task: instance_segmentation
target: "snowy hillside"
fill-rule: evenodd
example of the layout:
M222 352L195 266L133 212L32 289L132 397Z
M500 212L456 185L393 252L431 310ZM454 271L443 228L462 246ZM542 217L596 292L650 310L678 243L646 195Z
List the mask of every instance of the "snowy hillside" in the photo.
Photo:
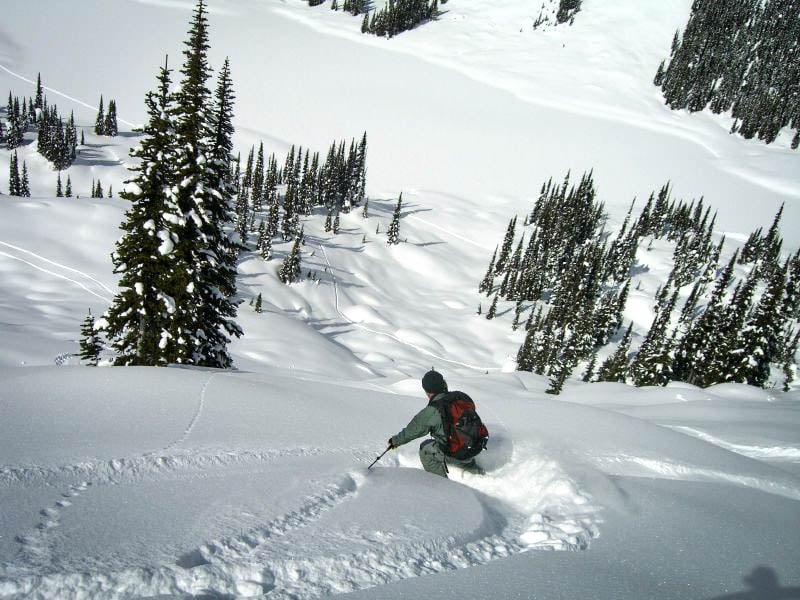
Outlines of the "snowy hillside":
M323 153L333 141L369 134L367 219L360 209L342 216L338 234L323 231L323 213L304 219L303 281L284 286L276 273L292 242L276 242L271 262L246 251L238 267L239 322L245 334L230 345L236 370L83 367L75 356L82 318L105 312L118 288L110 257L127 203L119 199L138 138L130 129L146 120L144 102L166 53L177 66L194 1L39 1L30 5L7 1L0 26L0 92L29 97L40 72L49 102L74 115L84 141L68 173L76 198L55 198L57 172L38 152L34 132L16 152L29 172L32 198L0 197L0 598L244 597L307 598L349 593L352 598L649 598L800 597L800 394L727 383L704 390L683 384L646 388L571 380L558 398L547 394L548 379L513 370L524 331L511 331L514 303L502 303L494 321L475 314L488 300L476 289L510 217L528 214L543 182L593 170L599 199L606 203L610 229L618 228L635 196L640 209L649 194L670 180L674 198L702 198L718 212L714 240L727 236L726 260L757 226L766 229L783 203L784 253L800 249L800 159L786 134L770 145L729 135L729 118L666 109L652 77L688 16L690 1L585 0L573 24L533 28L541 9L518 2L447 1L440 19L389 40L360 34L360 19L295 0L212 0L210 61L216 69L230 56L235 92L236 149L243 155L260 142L281 161L293 144ZM425 402L418 380L432 365L474 398L491 434L483 477L452 469L449 482L422 472L414 442L386 455L371 472L365 468ZM659 240L637 255L639 268L624 317L640 340L654 317L653 295L668 275L673 245ZM92 132L99 95L117 100L121 135L112 138ZM386 232L400 192L404 200L399 245L386 244ZM11 152L0 146L0 193L9 190ZM95 180L115 197L89 198ZM259 314L252 303L260 293L265 304Z

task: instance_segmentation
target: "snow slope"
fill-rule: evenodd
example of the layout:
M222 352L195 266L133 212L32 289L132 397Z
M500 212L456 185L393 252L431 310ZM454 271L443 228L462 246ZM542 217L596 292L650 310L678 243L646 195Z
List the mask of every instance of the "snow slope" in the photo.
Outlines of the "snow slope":
M797 518L800 480L769 461L752 459L640 418L542 396L537 378L500 375L453 379L452 384L474 394L493 434L484 477L452 470L451 482L421 472L412 446L389 455L369 473L365 468L388 433L422 404L405 393L416 381L382 381L383 392L368 384L343 385L300 378L282 370L253 374L181 369L99 369L46 367L2 370L4 465L0 471L3 517L0 523L0 595L15 597L146 597L167 594L308 597L366 589L369 597L399 597L443 586L435 576L377 591L373 587L456 570L456 589L486 570L497 597L588 597L598 575L612 597L635 597L641 588L618 581L620 555L629 556L625 578L658 589L653 572L676 576L692 555L709 554L713 557L675 580L668 577L658 597L671 597L682 584L694 597L735 588L737 572L765 563L785 577L795 577L799 543L790 526ZM798 432L800 414L794 397L775 401ZM560 578L585 580L567 587L586 596L572 596L551 583ZM540 551L544 549L587 550L566 560ZM682 389L681 396L697 403L708 397L706 391ZM775 407L761 401L763 418ZM799 446L796 434L784 440Z
M371 216L344 215L338 236L323 234L320 218L307 220L303 268L317 273L320 283L279 284L275 272L287 245L276 243L271 263L247 254L240 265L240 320L246 335L231 345L237 370L80 368L73 356L83 317L105 311L116 285L109 258L125 204L118 199L87 199L93 179L120 191L135 136L97 137L90 132L99 95L117 100L122 128L144 119L143 98L167 52L176 66L193 2L176 0L0 3L0 88L29 96L38 71L62 115L73 109L87 140L69 173L77 198L54 199L56 175L30 142L18 151L30 170L34 199L0 197L0 598L242 597L307 598L346 593L363 598L453 597L468 598L709 598L742 592L779 597L768 585L772 575L788 595L800 582L800 412L797 395L733 385L702 390L682 385L651 389L571 382L559 398L544 394L548 381L512 370L522 333L510 331L510 306L501 306L498 320L479 319L476 287L510 217L527 212L543 180L593 168L600 195L615 225L631 203L671 179L677 197L700 197L719 210L718 235L741 242L786 202L783 231L787 251L798 248L800 169L785 137L770 146L728 135L724 117L666 111L649 81L690 8L688 0L653 3L587 0L573 26L531 31L539 8L508 0L491 4L451 0L441 20L387 41L360 35L358 19L298 1L214 0L211 6L212 65L230 55L237 97L237 146L245 153L258 140L281 157L293 143L324 151L333 140L369 134L368 183ZM418 379L432 364L475 399L492 435L483 478L454 471L449 482L421 472L414 443L386 455L370 473L364 469L423 404ZM671 247L660 243L641 254L640 288L625 311L640 336L652 318L651 297L667 270ZM400 190L405 200L399 247L387 247L384 233ZM7 190L9 152L0 149L0 190ZM265 311L258 315L248 303L261 292Z

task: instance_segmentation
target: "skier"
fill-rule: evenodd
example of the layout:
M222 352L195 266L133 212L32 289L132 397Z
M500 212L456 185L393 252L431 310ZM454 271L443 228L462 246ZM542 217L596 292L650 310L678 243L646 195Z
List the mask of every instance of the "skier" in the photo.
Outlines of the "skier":
M447 463L453 464L471 472L482 474L483 470L476 464L474 456L485 448L488 432L475 411L473 402L467 395L457 391L449 392L446 381L440 373L432 369L422 377L422 386L429 402L409 423L404 429L389 439L388 444L389 448L396 448L429 433L432 437L422 442L419 449L419 455L423 467L426 471L447 478Z

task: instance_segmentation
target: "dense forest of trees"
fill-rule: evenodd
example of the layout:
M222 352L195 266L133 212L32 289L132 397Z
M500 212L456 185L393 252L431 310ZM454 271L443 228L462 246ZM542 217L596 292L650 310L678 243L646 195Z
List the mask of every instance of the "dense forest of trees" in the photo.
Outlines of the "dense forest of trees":
M543 3L538 16L533 25L534 30L549 24L557 25L567 23L571 25L574 21L576 14L581 10L582 0L549 0L549 5L547 2Z
M333 142L323 160L318 152L311 153L309 149L292 146L283 163L279 165L274 153L265 158L263 143L251 148L243 170L240 161L236 161L231 177L235 196L235 221L240 243L243 247L253 233L258 233L257 249L266 260L271 259L272 239L292 240L299 234L301 217L311 216L315 208L320 208L332 223L340 213L348 213L365 201L367 138L366 131L359 141L352 139L348 145L345 141Z
M774 381L773 368L782 367L787 384L793 379L800 331L795 326L800 313L800 253L781 259L780 211L766 234L756 230L743 249L724 265L719 265L724 239L715 244L712 238L715 216L700 202L671 201L669 185L652 195L636 220L632 219L632 209L614 238L604 231L605 217L602 204L596 202L591 172L571 187L568 176L560 186L548 181L523 225L523 232L516 244L517 218L512 219L478 289L492 299L486 318L496 318L499 299L515 303L512 328L524 326L527 334L517 356L518 369L550 376L552 393L557 393L579 364L585 364L584 380L632 382L636 385L663 385L675 379L703 386L730 381L762 386ZM635 352L631 352L632 324L625 327L623 317L637 251L646 238L674 243L672 272L656 294L655 318ZM611 342L617 342L617 350L597 368L597 352ZM736 278L737 264L743 276Z
M79 143L78 132L73 112L66 121L58 114L57 106L48 104L40 73L37 78L35 97L20 99L9 92L4 121L0 119L0 143L4 143L7 149L14 150L23 145L25 132L36 132L37 151L51 163L58 172L57 197L63 197L60 171L68 169L76 159L78 145L83 143L83 133ZM30 196L26 164L24 160L20 171L16 152L10 164L9 195L22 196ZM103 111L102 96L97 121L100 126L99 132L95 126L96 132L102 135L117 136L116 102L111 100L108 113ZM68 181L68 191L67 196L71 196L71 183ZM96 198L96 190L93 184L91 196Z
M355 16L363 15L361 32L390 38L403 32L410 30L427 21L435 19L440 15L439 0L391 0L379 10L374 10L371 0L344 0L340 4L339 0L331 0L330 6L332 10L343 10ZM310 7L322 5L326 0L307 0ZM448 0L440 0L443 5Z
M773 142L782 128L787 126L796 130L790 146L797 148L800 143L800 4L795 0L694 0L689 20L683 33L677 32L673 40L670 59L659 64L654 83L662 88L666 103L674 109L702 110L707 107L716 113L730 112L734 119L731 130L749 139L755 136L767 143Z

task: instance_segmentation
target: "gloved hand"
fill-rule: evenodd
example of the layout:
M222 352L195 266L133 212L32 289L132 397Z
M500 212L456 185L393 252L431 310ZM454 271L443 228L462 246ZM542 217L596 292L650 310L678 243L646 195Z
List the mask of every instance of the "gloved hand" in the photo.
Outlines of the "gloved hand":
M392 438L389 438L388 443L388 448L393 449L397 447L394 443Z

